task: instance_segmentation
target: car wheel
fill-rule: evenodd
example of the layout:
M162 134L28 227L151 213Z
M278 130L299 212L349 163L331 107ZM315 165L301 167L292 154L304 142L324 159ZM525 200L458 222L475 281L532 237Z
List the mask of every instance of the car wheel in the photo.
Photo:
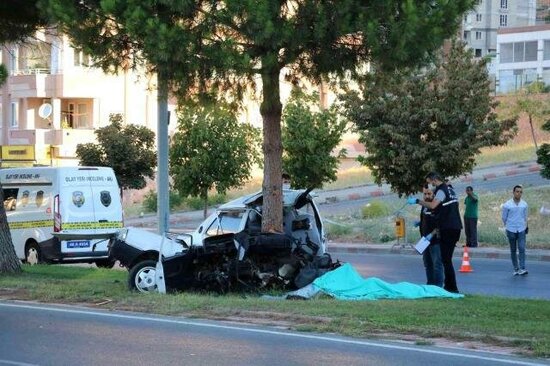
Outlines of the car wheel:
M157 286L155 278L156 272L156 260L145 260L138 263L131 268L129 274L128 285L131 290L135 290L144 293L157 292Z
M32 265L39 264L44 262L42 258L41 252L38 243L31 241L26 245L25 252L25 262L28 264Z
M114 259L108 258L107 259L97 260L95 262L96 266L100 268L105 268L109 269L113 267L114 266L116 261Z

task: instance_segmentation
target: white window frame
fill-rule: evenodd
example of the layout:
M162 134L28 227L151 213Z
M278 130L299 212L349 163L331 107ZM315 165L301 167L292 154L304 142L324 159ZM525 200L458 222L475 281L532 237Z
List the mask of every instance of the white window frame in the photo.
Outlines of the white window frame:
M500 26L503 27L507 27L507 15L505 14L501 14L500 17Z
M500 1L501 3L500 8L503 9L508 9L508 1L506 0L502 0Z
M482 32L478 31L476 31L476 36L475 34L476 40L481 40L482 38Z
M482 14L477 13L476 16L476 20L477 22L481 22L482 20Z

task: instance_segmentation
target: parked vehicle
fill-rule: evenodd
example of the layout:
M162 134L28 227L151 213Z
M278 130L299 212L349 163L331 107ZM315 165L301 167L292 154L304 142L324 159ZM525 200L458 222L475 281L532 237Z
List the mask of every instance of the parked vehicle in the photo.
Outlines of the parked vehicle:
M106 167L32 167L30 168L8 168L0 170L0 176L7 218L16 254L22 260L29 263L66 262L94 262L101 267L112 267L114 261L108 257L108 236L116 234L123 226L123 214L119 187L113 169Z
M258 193L242 197L221 206L190 234L171 234L165 237L137 228L125 228L110 245L110 255L129 269L128 287L143 292L158 291L158 266L159 252L162 252L162 266L166 288L170 290L195 289L222 292L238 289L254 289L275 286L290 288L302 287L313 281L316 277L337 266L326 251L326 246L322 220L316 205L308 190L284 190L283 198L284 234L261 233L262 203L262 194Z

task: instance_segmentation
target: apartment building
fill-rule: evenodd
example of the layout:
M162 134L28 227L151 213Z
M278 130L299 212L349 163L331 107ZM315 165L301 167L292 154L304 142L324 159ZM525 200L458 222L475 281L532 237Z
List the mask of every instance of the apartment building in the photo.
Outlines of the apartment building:
M535 25L537 10L537 0L478 0L474 10L464 15L462 26L462 37L469 48L473 49L475 57L482 57L488 55L495 55L497 48L497 32L499 29L515 27Z
M107 74L100 69L93 67L89 56L72 48L68 37L38 32L35 39L22 43L2 46L0 59L10 72L7 81L0 90L0 143L2 147L0 159L1 166L10 166L40 164L53 165L75 165L77 162L75 153L77 144L95 141L94 129L109 124L109 114L121 113L127 123L141 124L156 131L157 111L156 80L154 76L131 71L121 72L117 75Z
M497 52L494 64L494 68L496 76L496 89L497 93L508 93L517 91L529 84L535 81L540 81L550 86L550 24L536 26L500 29L497 35Z

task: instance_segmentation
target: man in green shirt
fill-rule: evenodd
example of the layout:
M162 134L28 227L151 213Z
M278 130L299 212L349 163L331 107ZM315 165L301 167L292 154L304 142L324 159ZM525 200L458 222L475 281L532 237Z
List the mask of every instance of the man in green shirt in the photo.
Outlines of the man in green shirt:
M478 247L477 236L478 207L478 198L477 194L473 192L473 187L469 185L466 189L466 193L467 195L464 201L465 206L464 219L464 227L466 238L466 247Z

